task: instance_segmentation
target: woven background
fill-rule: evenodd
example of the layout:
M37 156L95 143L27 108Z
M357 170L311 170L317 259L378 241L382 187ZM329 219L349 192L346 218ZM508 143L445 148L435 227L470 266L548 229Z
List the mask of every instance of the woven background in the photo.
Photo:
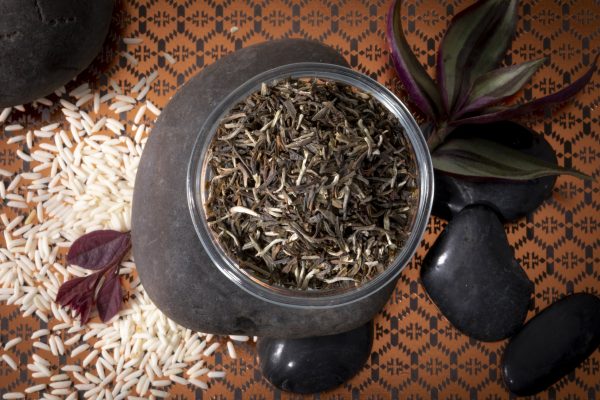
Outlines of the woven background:
M110 35L102 54L77 82L89 81L102 88L110 77L126 88L136 84L139 76L160 71L149 99L163 107L180 85L203 68L228 53L251 44L283 37L301 37L319 40L338 49L356 70L366 73L404 96L389 65L384 33L388 1L349 0L293 1L289 0L237 1L129 0L118 5ZM370 360L358 375L336 390L316 397L324 399L359 398L463 399L468 398L496 399L509 397L502 384L499 364L505 342L490 344L471 340L453 329L428 298L418 281L418 267L424 254L444 225L442 220L432 219L424 242L412 263L404 272L393 296L376 320L376 339ZM584 182L568 177L559 177L552 196L533 215L506 226L517 257L535 285L535 293L528 319L564 294L583 291L600 294L600 225L599 182ZM507 62L515 63L547 55L550 59L523 93L525 97L532 98L549 92L581 75L598 49L600 30L600 2L596 0L576 1L524 0L519 7L518 34L507 56ZM598 178L600 166L599 122L600 76L596 75L576 100L555 114L524 122L545 135L558 154L559 163L574 166ZM223 362L228 375L225 380L213 383L207 393L179 386L174 389L175 398L244 398L263 399L296 397L275 390L262 379L256 363L254 345L237 345L239 359L231 360L217 353L215 363ZM471 2L458 0L406 0L403 24L410 42L422 61L432 67L440 37L451 16ZM600 351L596 352L575 371L538 398L600 399ZM26 337L41 326L37 319L21 317L17 308L2 305L0 309L0 341L20 335ZM25 365L32 352L31 341L24 341L15 349L21 370L14 372L4 364L0 364L0 389L23 390L30 381ZM21 169L21 160L14 155L18 145L7 145L3 132L0 147L0 168ZM30 112L12 114L11 123L29 124L56 120L58 114ZM141 62L135 68L118 53L125 49L120 37L143 37L143 45L127 48ZM171 66L159 53L165 50L179 61ZM234 33L229 30L235 26L240 29Z

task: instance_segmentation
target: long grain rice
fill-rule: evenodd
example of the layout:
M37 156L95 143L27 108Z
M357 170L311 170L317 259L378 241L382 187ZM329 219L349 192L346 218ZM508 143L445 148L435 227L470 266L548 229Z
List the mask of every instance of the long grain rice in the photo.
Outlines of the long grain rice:
M46 389L46 384L36 384L38 385L31 386L25 389L25 393L29 394L41 391Z
M19 392L8 392L10 393L6 393L3 395L3 399L9 400L10 399L21 399L25 398L25 395L23 393Z
M12 137L7 140L7 144L12 144L25 140L25 136L23 135L18 135Z
M177 63L176 62L175 58L170 54L166 52L162 51L164 52L161 53L162 55L168 63L173 64Z
M12 110L11 106L6 108L4 108L0 113L0 124L4 123L8 118Z
M227 341L227 345L228 353L231 359L235 359L237 358L237 354L234 346L232 342L231 341Z
M137 66L138 62L138 61L131 53L124 51L123 50L120 54L128 60L133 66Z
M16 370L18 369L18 367L15 361L7 354L3 354L2 356L2 360L8 364L11 368L11 369Z
M206 375L210 378L214 378L217 379L224 378L226 375L225 371L211 371Z
M6 351L13 347L22 342L22 338L18 338L20 337L9 340L5 345L4 348L5 352ZM35 295L35 292L31 292L34 293Z
M22 130L25 128L22 125L18 124L11 124L13 125L9 125L4 128L5 132L10 132Z
M137 45L142 43L143 41L143 39L135 37L125 37L127 38L123 38L123 42L128 45Z
M147 109L151 112L157 116L159 116L161 112L150 100L147 100L146 103Z
M57 355L66 355L68 364L61 368L61 373L53 375L50 361L32 353L33 362L26 365L31 377L50 379L51 385L40 384L27 388L27 394L45 390L44 399L76 398L78 390L85 391L84 398L122 399L128 396L162 397L171 384L190 384L205 390L208 384L196 378L210 374L205 362L219 346L219 342L211 342L212 336L192 332L177 325L160 312L152 303L141 285L132 260L125 260L120 275L130 278L129 299L117 316L108 324L92 322L84 326L79 325L77 318L54 302L60 285L68 278L88 275L89 271L73 266L64 266L58 258L59 250L69 247L73 241L85 233L98 229L130 230L131 200L137 167L151 128L146 111L158 116L160 111L148 97L158 74L158 70L139 80L129 93L123 93L124 83L111 80L108 92L102 96L85 83L70 91L68 98L64 88L58 90L61 120L55 120L43 126L18 127L28 133L14 136L10 143L23 143L16 155L30 164L21 175L0 168L0 175L12 179L6 186L0 185L0 195L6 198L6 206L20 208L25 214L10 220L6 214L0 215L4 228L5 248L0 248L0 298L11 304L18 304L23 315L34 315L53 328L36 330L31 336L34 348ZM134 111L133 125L108 116L116 112ZM227 345L227 354L236 357L232 341L245 341L247 337L231 337ZM0 114L0 124L7 120L12 109L4 109ZM19 343L16 339L5 344L8 350ZM74 365L74 357L83 357L82 366ZM40 99L37 104L51 106L51 101ZM8 365L12 359L7 353L2 357ZM17 130L17 123L4 128ZM100 105L111 101L111 105L105 108ZM222 372L214 371L217 379Z

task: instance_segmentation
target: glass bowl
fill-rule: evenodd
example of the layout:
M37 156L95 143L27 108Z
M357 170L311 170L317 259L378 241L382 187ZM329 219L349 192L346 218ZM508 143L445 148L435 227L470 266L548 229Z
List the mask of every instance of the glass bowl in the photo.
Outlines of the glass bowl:
M342 66L322 63L297 63L282 66L269 70L254 77L236 89L213 110L200 130L188 165L187 180L187 200L193 224L204 249L216 267L242 290L265 301L284 306L306 308L333 307L347 305L371 295L386 286L396 278L411 259L420 243L428 222L432 205L434 185L433 180L433 168L426 142L416 122L404 104L390 91L379 83L363 74ZM228 256L216 241L208 226L205 211L206 187L210 177L207 166L207 149L222 119L232 107L254 92L259 91L262 83L270 85L278 81L289 78L319 78L324 80L335 81L352 86L372 96L397 117L412 148L416 167L418 194L409 237L393 261L385 270L369 280L354 287L306 290L290 289L265 283L236 265L235 260Z

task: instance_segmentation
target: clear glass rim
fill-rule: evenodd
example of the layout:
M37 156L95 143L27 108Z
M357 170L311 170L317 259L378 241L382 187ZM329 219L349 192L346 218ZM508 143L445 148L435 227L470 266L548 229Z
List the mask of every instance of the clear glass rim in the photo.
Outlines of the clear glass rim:
M187 200L192 222L203 247L216 267L231 281L244 291L262 300L279 305L304 308L342 306L358 301L380 290L397 277L413 256L420 243L428 223L432 205L434 188L432 163L427 145L418 125L404 104L388 89L366 75L338 65L309 62L283 65L257 75L246 82L233 91L212 111L199 131L187 169ZM207 150L221 120L233 105L259 89L263 82L270 84L286 78L319 78L336 81L352 86L371 95L376 99L398 118L413 149L418 177L419 196L411 233L404 246L390 265L382 272L370 280L355 287L325 290L297 290L269 285L253 277L238 267L235 263L214 240L206 221L203 194L206 182L204 171Z

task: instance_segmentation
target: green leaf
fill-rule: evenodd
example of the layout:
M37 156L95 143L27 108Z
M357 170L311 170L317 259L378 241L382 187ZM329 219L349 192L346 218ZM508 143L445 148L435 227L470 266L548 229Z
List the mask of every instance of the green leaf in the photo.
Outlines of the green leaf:
M481 54L469 68L470 74L471 82L478 78L482 74L486 73L497 67L503 59L516 31L517 13L517 0L511 0L505 3L508 3L501 20L496 25L480 48Z
M497 69L482 75L476 79L469 94L467 105L457 114L460 115L478 110L496 103L517 93L546 60L546 57L540 59L520 64Z
M509 44L515 28L516 14L516 0L480 0L454 17L445 35L438 53L437 75L442 91L442 99L448 112L452 111L465 100L464 97L473 80L495 67L502 58Z
M413 53L404 35L401 24L401 0L395 0L390 7L387 18L387 27L386 31L391 58L398 75L410 97L413 103L426 115L431 119L435 119L440 116L443 108L439 91L433 80L427 73L425 69Z
M474 177L503 179L521 181L552 175L568 174L583 179L590 179L592 178L572 168L565 168L494 142L482 139L451 139L438 147L432 155L434 168L440 171L458 175Z
M586 84L590 81L597 68L597 64L600 54L599 52L595 57L588 71L574 82L565 86L559 91L543 97L521 104L510 106L506 106L490 107L489 109L481 110L475 115L453 120L451 124L455 126L466 124L480 124L516 118L526 115L541 109L546 106L563 103L571 98L584 88Z

